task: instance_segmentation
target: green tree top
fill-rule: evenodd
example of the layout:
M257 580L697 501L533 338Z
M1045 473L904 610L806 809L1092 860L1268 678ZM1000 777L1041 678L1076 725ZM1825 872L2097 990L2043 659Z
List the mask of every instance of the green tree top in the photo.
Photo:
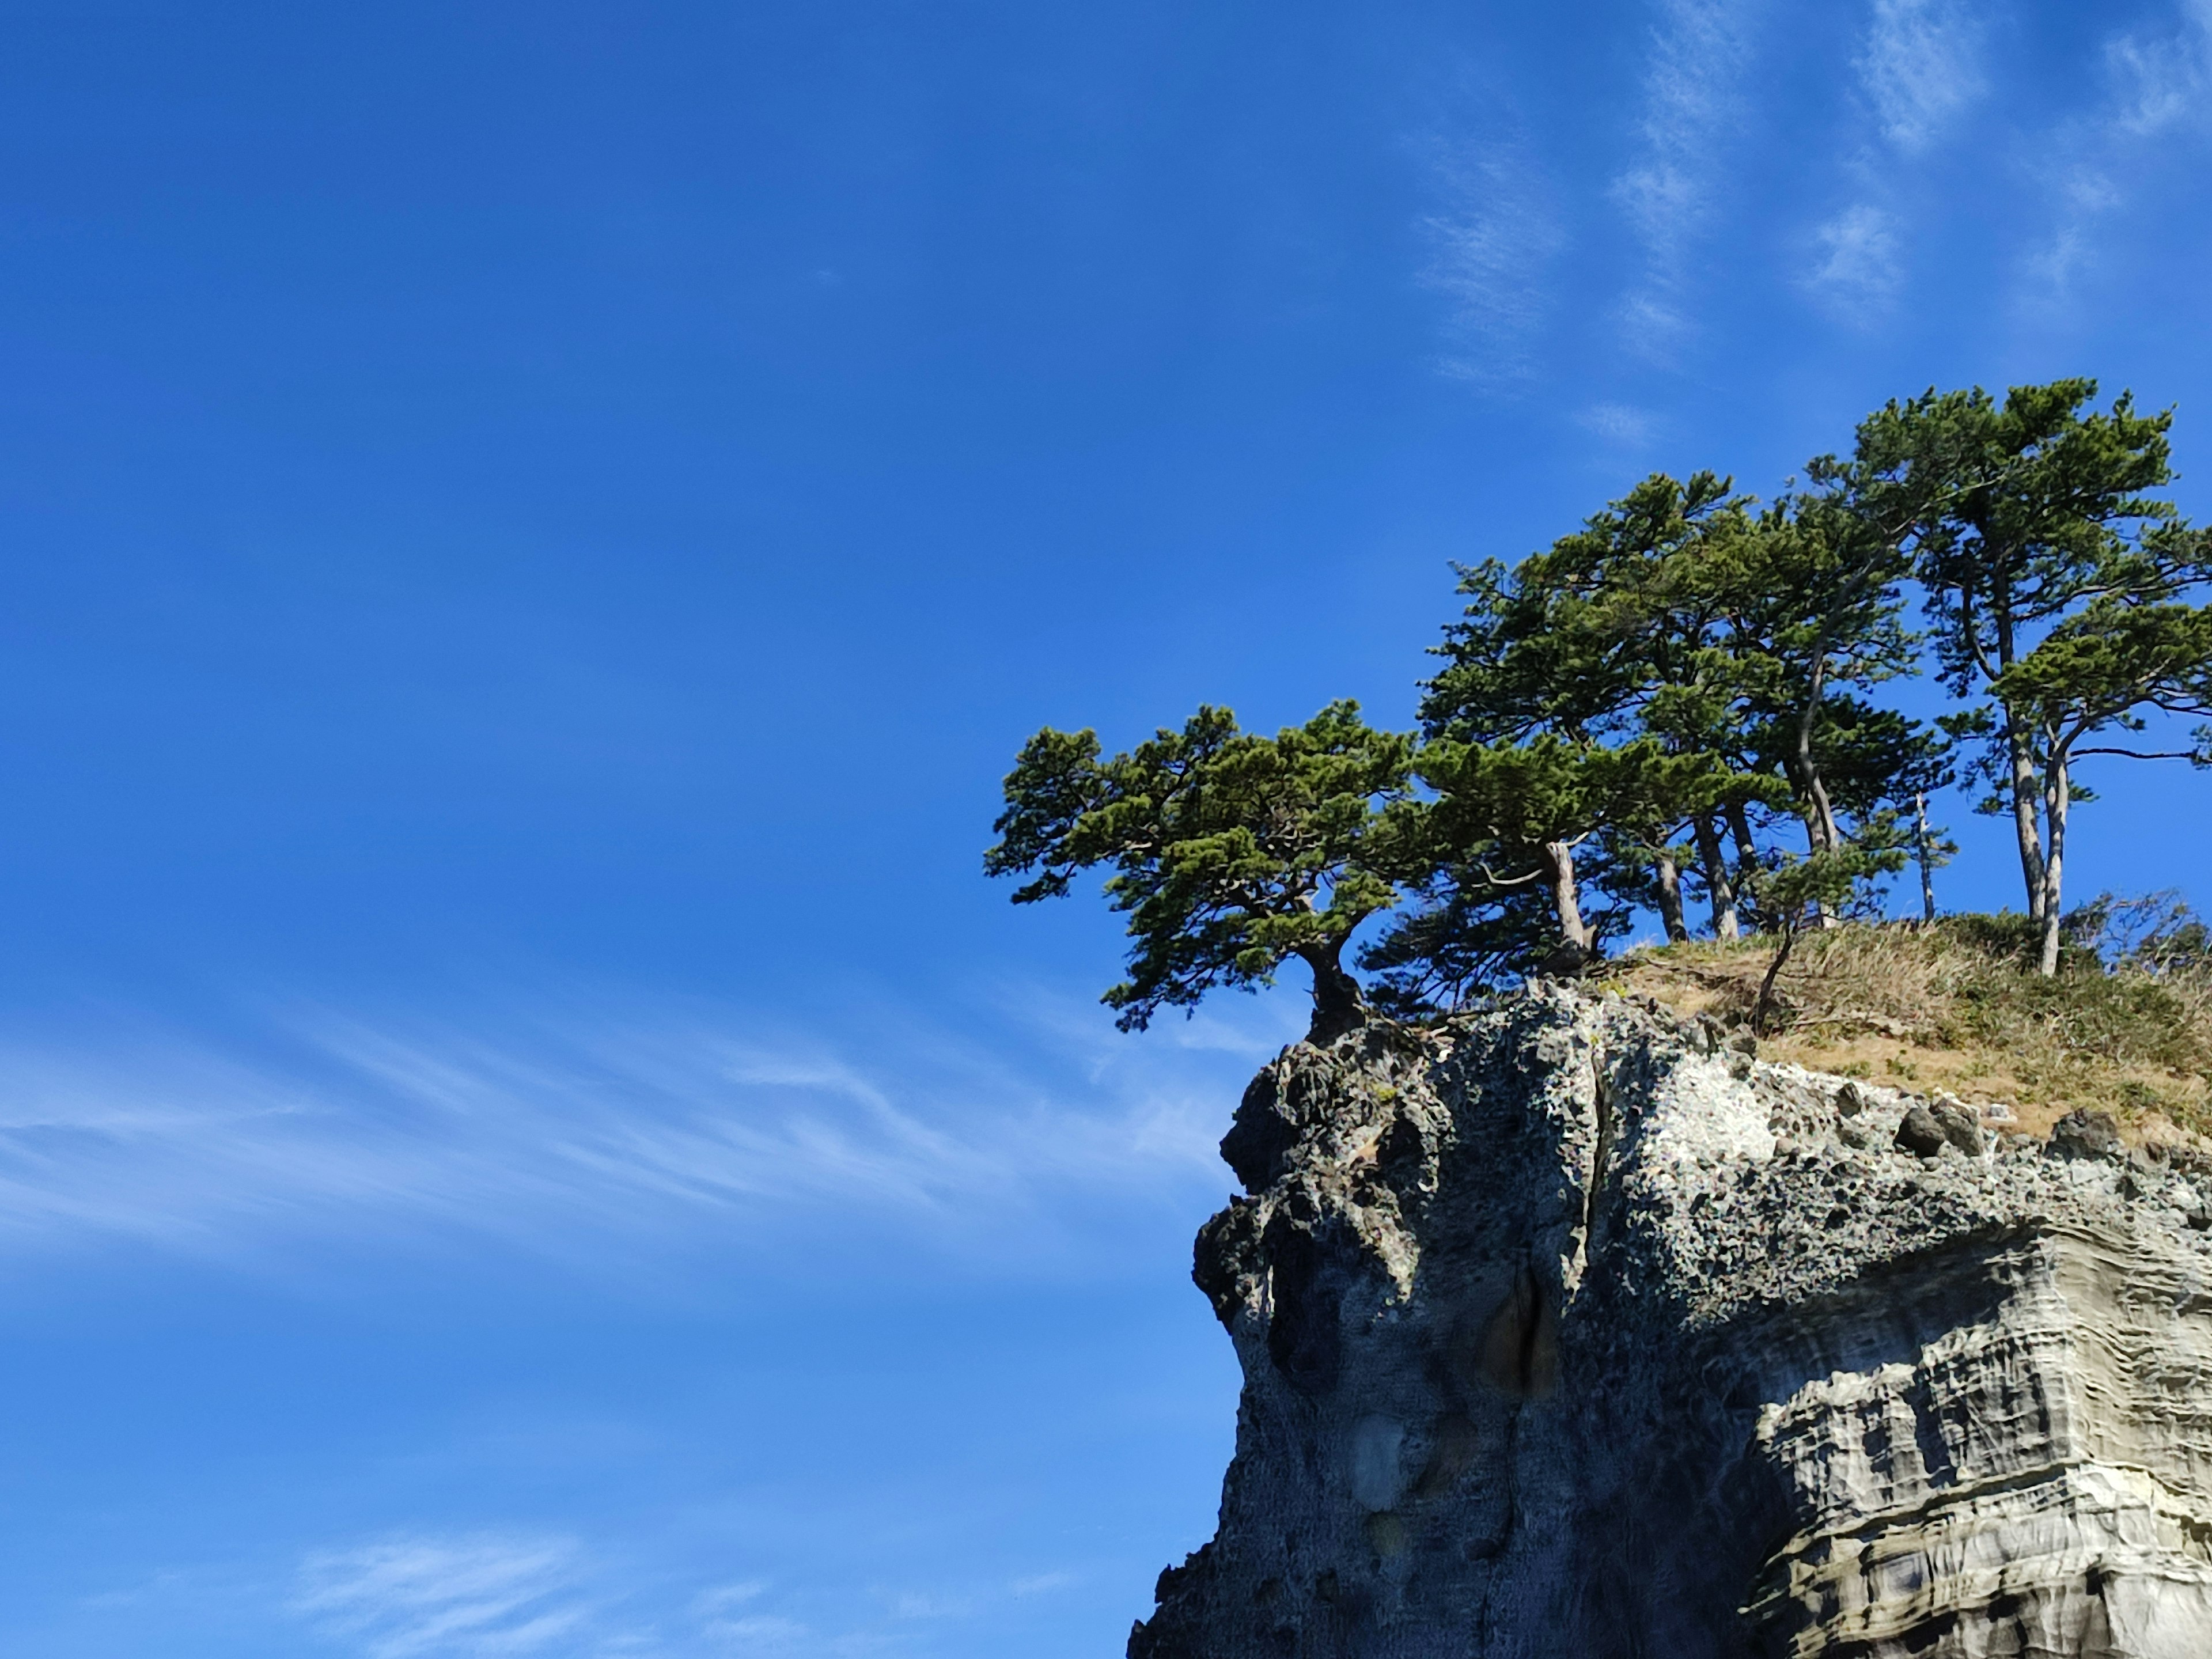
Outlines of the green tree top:
M1683 553L1741 524L1747 499L1732 494L1729 479L1702 471L1682 482L1656 473L1570 534L1510 568L1497 559L1457 568L1467 606L1435 650L1447 663L1427 684L1419 714L1429 735L1481 742L1520 740L1541 729L1582 739L1616 732L1658 686L1689 691L1699 685L1712 615L1680 581Z
M2153 492L2172 481L2168 411L2141 416L2125 392L2099 411L2095 380L2071 379L2012 388L2001 404L1979 387L1893 402L1862 422L1852 460L1834 465L1857 496L1908 525L1917 576L1927 590L1941 680L1969 706L1944 721L1959 737L1976 741L1975 775L1992 787L1981 809L2012 817L2030 915L2042 926L2044 971L2055 972L2060 941L2063 863L2070 801L2087 796L2071 777L2072 762L2087 753L2157 757L2119 744L2083 743L2097 732L2142 730L2141 708L2198 711L2212 667L2212 640L2203 611L2182 602L2212 579L2212 544Z
M1330 1036L1358 1018L1363 994L1340 960L1345 942L1365 918L1395 903L1395 853L1416 811L1408 797L1413 739L1370 727L1347 700L1272 737L1241 732L1231 711L1203 706L1178 732L1164 728L1130 752L1103 758L1095 732L1042 730L1027 742L1005 785L1006 809L994 826L1001 838L984 856L987 873L1030 877L1012 896L1018 904L1065 895L1078 873L1100 865L1113 869L1104 884L1114 908L1129 915L1127 977L1104 994L1123 1030L1143 1029L1163 1006L1190 1006L1218 984L1250 989L1268 983L1286 957L1300 958L1313 973L1314 1035Z

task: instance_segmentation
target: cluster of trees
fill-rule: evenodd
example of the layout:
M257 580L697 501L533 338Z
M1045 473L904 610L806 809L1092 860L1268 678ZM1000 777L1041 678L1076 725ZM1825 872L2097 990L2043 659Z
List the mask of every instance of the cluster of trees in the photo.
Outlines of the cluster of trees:
M1723 475L1653 476L1550 547L1509 568L1496 561L1458 568L1465 612L1445 629L1413 734L1376 730L1347 700L1273 736L1242 731L1229 710L1208 707L1128 752L1106 757L1094 732L1042 730L1020 751L986 870L1024 878L1017 903L1065 894L1079 873L1100 866L1133 941L1126 979L1105 994L1128 1030L1218 985L1258 986L1295 956L1312 971L1316 1031L1342 1030L1371 999L1402 1013L1449 1008L1510 973L1577 971L1646 910L1677 940L1690 937L1693 908L1713 937L1796 931L1875 907L1881 878L1917 863L1925 913L1934 915L1929 872L1950 850L1926 817L1929 795L1961 781L2014 827L2027 913L2040 929L2042 971L2056 971L2070 809L2092 797L2074 775L2086 757L2212 760L2212 726L2180 750L2136 746L2151 714L2212 714L2212 533L2189 526L2168 500L2170 411L2140 415L2126 394L2101 408L2094 380L2014 387L2001 402L1978 388L1894 401L1861 422L1850 454L1820 456L1771 501L1737 492ZM1954 703L1931 726L1877 703L1883 683L1930 672ZM1375 980L1364 988L1343 960L1354 933L1389 912L1356 960Z

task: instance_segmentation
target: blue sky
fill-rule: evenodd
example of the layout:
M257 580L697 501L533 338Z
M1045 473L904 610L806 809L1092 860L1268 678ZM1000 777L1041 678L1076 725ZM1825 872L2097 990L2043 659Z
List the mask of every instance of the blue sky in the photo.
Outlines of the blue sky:
M1157 1572L1207 1534L1233 1423L1234 1364L1187 1271L1188 1236L1229 1186L1212 1150L1246 1074L1303 1023L1296 987L1122 1038L1096 1004L1120 944L1095 902L1017 911L977 872L1001 772L1038 724L1091 725L1123 744L1211 699L1269 727L1346 694L1400 723L1452 597L1447 562L1535 548L1653 468L1717 467L1767 490L1890 395L2085 373L2179 412L2179 501L2211 518L2212 7L1673 0L1639 6L530 6L0 5L0 1583L4 1656L1113 1656ZM2076 818L2073 890L2201 884L2212 778L2115 767ZM1951 907L2013 899L2002 836L1954 802Z

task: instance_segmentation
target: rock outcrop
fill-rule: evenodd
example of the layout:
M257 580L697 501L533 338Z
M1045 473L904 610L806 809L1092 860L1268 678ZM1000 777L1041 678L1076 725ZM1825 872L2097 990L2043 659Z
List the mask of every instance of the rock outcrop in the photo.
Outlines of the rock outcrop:
M1295 1046L1253 1082L1222 1149L1247 1191L1201 1231L1194 1275L1234 1340L1246 1376L1217 1537L1159 1581L1158 1610L1131 1635L1132 1659L1829 1656L1842 1659L2212 1656L2212 1178L2125 1149L2095 1120L2073 1121L2049 1142L1995 1134L1956 1105L1756 1060L1710 1026L1650 1006L1541 982L1432 1033L1376 1023L1325 1048Z

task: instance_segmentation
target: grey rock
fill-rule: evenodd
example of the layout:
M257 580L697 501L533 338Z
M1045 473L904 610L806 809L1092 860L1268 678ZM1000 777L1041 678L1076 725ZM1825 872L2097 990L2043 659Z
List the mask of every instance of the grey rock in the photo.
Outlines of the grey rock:
M1838 1080L1716 1049L1704 1027L1565 984L1538 983L1430 1035L1376 1022L1324 1048L1294 1046L1262 1073L1238 1112L1238 1172L1251 1186L1200 1231L1194 1274L1233 1340L1246 1379L1216 1538L1159 1580L1157 1610L1131 1634L1132 1659L1713 1659L1717 1657L2174 1659L2212 1654L2212 1252L2199 1190L2165 1165L2116 1162L2091 1127L2048 1158L2011 1139L1970 1156L1927 1106L1864 1082L1845 1117ZM1932 1158L1892 1145L1916 1111L1935 1127Z
M2050 1143L2052 1152L2063 1157L2123 1159L2126 1152L2115 1121L2110 1114L2099 1110L2078 1109L2065 1115L2052 1128Z
M1945 1127L1927 1106L1917 1103L1910 1107L1898 1128L1894 1139L1899 1147L1917 1156L1929 1158L1936 1157L1948 1142Z
M1930 1111L1945 1139L1966 1156L1978 1158L1983 1157L1987 1150L1977 1115L1951 1097L1943 1097L1932 1104Z

